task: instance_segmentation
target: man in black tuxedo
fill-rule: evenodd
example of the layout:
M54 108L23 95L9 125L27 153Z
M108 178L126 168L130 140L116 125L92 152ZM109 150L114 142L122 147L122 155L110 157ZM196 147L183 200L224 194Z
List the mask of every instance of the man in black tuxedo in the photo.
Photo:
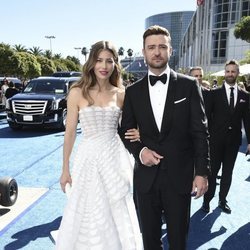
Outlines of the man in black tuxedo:
M191 68L190 67L189 74L189 75L195 77L198 81L198 82L201 87L202 91L205 91L210 90L210 86L207 86L207 84L208 82L203 80L204 73L202 67L198 66L196 66Z
M205 103L206 103L206 97L208 93L209 90L210 92L210 87L206 86L206 82L209 83L209 82L203 80L204 73L202 67L198 66L194 66L196 67L192 67L189 71L189 75L196 78L201 88L203 98Z
M157 250L162 249L161 235L162 215L164 215L167 225L167 233L170 250L185 250L190 214L191 193L195 193L195 199L201 196L207 191L208 185L207 177L210 173L208 147L208 135L201 92L195 79L175 72L169 68L168 63L172 51L170 34L167 29L159 26L152 26L146 30L143 36L143 52L149 71L145 77L127 88L125 96L121 126L121 130L123 134L131 127L138 127L140 132L140 141L132 142L124 139L125 145L135 158L134 183L139 214L139 218L145 250Z
M214 196L216 188L216 177L221 167L222 167L222 172L220 184L219 201L219 207L226 213L231 213L231 210L227 202L226 198L229 191L232 179L232 175L235 162L242 139L242 121L243 121L248 143L247 150L250 151L250 124L249 101L249 94L244 90L237 86L236 80L239 74L239 65L237 61L232 60L225 63L225 81L222 86L212 90L209 93L206 104L206 113L208 117L210 140L211 169L212 173L209 177L209 188L207 192L204 196L204 200L202 210L207 213L209 212L210 208L209 204Z

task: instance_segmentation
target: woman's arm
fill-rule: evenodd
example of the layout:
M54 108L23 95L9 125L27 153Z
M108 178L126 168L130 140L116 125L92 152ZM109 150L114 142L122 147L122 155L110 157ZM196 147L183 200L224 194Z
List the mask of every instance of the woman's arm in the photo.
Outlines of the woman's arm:
M68 182L71 185L72 182L70 174L69 163L70 156L73 148L76 136L76 132L78 121L78 115L79 107L78 105L81 92L79 88L75 88L71 89L67 99L67 112L66 129L64 137L63 152L63 163L62 172L60 180L61 187L64 193L65 191L65 187Z

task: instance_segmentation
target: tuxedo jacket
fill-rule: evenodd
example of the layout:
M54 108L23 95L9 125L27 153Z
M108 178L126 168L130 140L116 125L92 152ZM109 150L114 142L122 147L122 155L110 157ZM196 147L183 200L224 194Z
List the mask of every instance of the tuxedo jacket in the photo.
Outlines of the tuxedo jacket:
M194 175L208 175L210 170L209 164L208 141L208 133L205 113L200 89L195 79L175 72L171 69L167 95L161 128L159 132L154 116L150 100L148 81L148 74L143 78L126 89L121 125L121 130L122 138L126 147L133 155L136 161L136 166L134 172L134 185L137 190L144 193L149 191L157 172L158 168L163 168L167 173L167 181L171 182L173 187L180 193L186 193L191 192L192 184ZM147 167L142 164L139 158L139 154L143 146L155 151L164 157L158 166ZM134 142L124 139L124 134L127 129L139 127L141 142Z
M209 128L209 132L211 137L211 143L215 143L219 142L224 139L228 136L228 132L230 132L231 140L234 144L240 145L242 141L242 121L244 124L248 145L250 142L250 120L249 93L239 87L238 87L238 92L237 101L233 113L230 113L230 109L226 93L226 90L224 84L220 87L209 91L206 102L206 112L208 119Z

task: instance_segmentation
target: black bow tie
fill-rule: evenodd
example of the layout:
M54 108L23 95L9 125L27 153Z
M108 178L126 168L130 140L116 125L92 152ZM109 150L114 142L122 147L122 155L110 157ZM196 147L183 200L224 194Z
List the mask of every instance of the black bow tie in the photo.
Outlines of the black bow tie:
M149 76L150 78L150 83L153 87L157 81L161 81L164 85L166 82L167 78L167 74L162 74L164 75L158 76L151 75Z

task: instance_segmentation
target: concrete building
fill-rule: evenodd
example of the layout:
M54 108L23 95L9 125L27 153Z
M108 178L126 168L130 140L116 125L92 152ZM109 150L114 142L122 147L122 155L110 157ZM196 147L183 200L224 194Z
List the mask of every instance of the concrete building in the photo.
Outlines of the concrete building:
M159 14L148 17L145 21L145 29L153 25L159 25L168 29L171 35L173 51L173 54L169 63L171 68L176 69L177 69L178 62L179 56L178 58L180 47L180 43L182 39L184 33L185 33L194 13L194 11L179 11L181 12L177 12L163 13Z
M178 66L180 68L186 68L197 65L202 66L205 72L214 72L223 69L225 62L230 59L242 60L245 56L246 51L250 49L250 43L234 37L234 32L235 24L240 21L241 17L250 15L250 0L204 0L201 1L188 26L182 39L180 46Z

